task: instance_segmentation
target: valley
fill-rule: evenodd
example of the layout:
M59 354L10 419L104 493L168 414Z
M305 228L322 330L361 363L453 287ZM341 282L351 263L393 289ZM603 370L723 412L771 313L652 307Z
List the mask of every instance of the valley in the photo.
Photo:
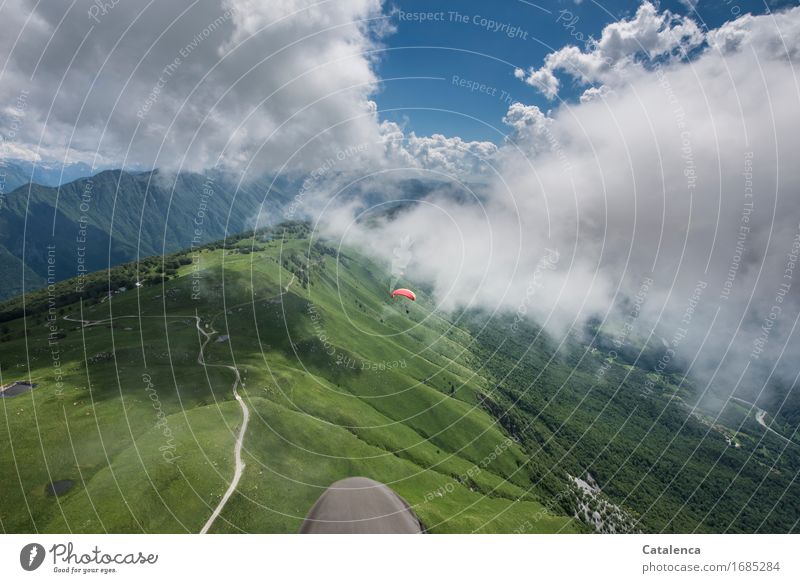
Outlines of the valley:
M163 257L120 266L88 277L82 294L74 295L75 279L27 296L24 319L17 299L0 305L0 384L27 383L34 388L2 400L7 447L0 451L0 466L9 480L0 493L0 521L5 532L296 532L305 513L328 484L348 476L364 475L388 484L410 503L429 532L791 532L797 528L795 511L775 509L773 499L796 500L799 451L760 425L750 406L736 401L717 415L692 405L693 387L670 374L654 375L645 364L659 360L656 352L637 360L606 361L602 352L576 338L558 347L534 324L474 310L438 311L425 286L406 283L417 290L417 302L390 297L388 267L350 249L337 250L311 236L308 224L292 222ZM70 484L55 495L53 484Z

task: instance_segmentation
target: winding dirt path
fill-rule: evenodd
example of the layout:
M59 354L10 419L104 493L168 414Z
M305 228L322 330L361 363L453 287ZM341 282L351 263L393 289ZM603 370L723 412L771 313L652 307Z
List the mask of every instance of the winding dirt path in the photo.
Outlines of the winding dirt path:
M150 317L161 319L165 317L185 318L194 318L198 333L204 338L197 356L197 363L204 367L218 367L228 369L234 373L234 381L231 388L232 392L242 411L242 423L238 432L234 448L235 469L233 477L226 491L199 533L206 535L237 488L246 466L242 458L243 441L250 418L250 411L238 390L242 383L240 371L234 366L222 364L209 364L205 362L204 351L212 337L218 333L212 326L207 332L201 324L202 319L196 312L194 316L137 316L133 315L119 316L101 320L85 320L63 316L63 320L79 323L85 328L107 323L117 319ZM273 299L280 298L289 291L290 287L295 280L294 273L284 288ZM249 301L240 305L250 305ZM229 306L228 310L239 306Z
M234 448L235 468L233 477L228 488L199 533L206 534L220 514L228 501L237 488L245 468L245 464L242 459L242 454L243 441L250 417L249 409L239 393L238 388L241 383L241 375L238 369L231 365L207 364L204 359L204 349L213 335L217 333L213 328L207 333L201 326L201 320L199 316L195 316L196 326L199 333L205 337L198 354L197 363L205 367L219 367L229 369L235 374L232 390L234 396L241 408L243 417L241 426L237 436Z
M244 436L250 419L250 411L238 391L241 381L241 375L237 368L231 365L217 364L206 364L204 356L204 351L211 338L218 332L212 328L208 333L202 326L200 317L196 312L195 316L170 316L184 319L189 318L194 319L198 333L204 337L197 356L197 363L202 366L226 368L234 373L234 381L232 385L232 392L242 411L243 417L242 423L236 439L234 448L235 466L234 475L224 495L199 533L206 534L228 501L237 488L245 467L241 454ZM75 318L65 315L63 320L81 324L83 328L87 328L107 323L117 319L148 317L148 316L121 316L100 320L87 320ZM163 318L163 316L149 316L153 318Z
M775 430L766 423L765 418L767 414L767 411L758 407L754 404L736 397L731 397L731 400L733 400L749 406L752 408L756 409L755 419L762 428L788 443L795 443Z
M234 372L235 378L232 387L233 394L241 408L243 417L242 422L236 441L234 449L235 467L234 475L228 488L211 515L201 530L199 534L207 534L209 530L222 511L228 501L237 488L245 467L242 457L243 440L250 418L250 411L237 389L241 384L241 375L237 368L231 365L207 364L204 359L204 350L211 338L217 331L212 327L208 333L200 325L201 320L199 316L195 315L196 326L199 333L205 337L198 354L197 363L205 367L212 366L226 368ZM276 298L281 298L289 289L295 278L293 273L291 279ZM250 301L239 305L231 306L227 310L233 309L241 305L250 305Z

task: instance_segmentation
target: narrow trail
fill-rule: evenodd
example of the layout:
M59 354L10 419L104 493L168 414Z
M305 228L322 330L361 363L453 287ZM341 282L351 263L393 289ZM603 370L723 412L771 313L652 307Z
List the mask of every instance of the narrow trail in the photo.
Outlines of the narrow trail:
M196 314L195 319L198 332L205 337L198 354L197 363L205 367L219 367L229 369L235 374L232 386L232 392L242 411L242 423L235 442L234 451L235 465L234 474L228 488L199 533L206 534L221 513L230 498L237 488L245 468L245 464L242 459L242 454L243 441L250 417L249 409L239 393L238 388L241 383L241 375L238 369L232 365L206 364L204 357L204 350L213 335L218 332L212 328L208 333L200 326L201 319Z
M198 355L197 362L204 367L211 366L226 368L232 371L235 377L232 387L233 394L241 408L243 417L242 422L236 441L234 449L235 466L234 475L228 488L209 518L201 530L199 534L207 534L209 530L224 508L230 498L237 488L245 468L245 464L242 459L242 453L243 441L250 417L249 409L237 389L241 384L241 375L238 369L232 365L206 364L204 357L204 350L213 335L218 332L212 327L208 333L200 325L200 317L195 315L196 326L198 331L205 339L201 345ZM291 284L296 280L293 273L291 279L275 298L280 298L289 291ZM245 302L241 304L229 307L229 310L242 305L250 305L252 302Z
M736 397L731 397L731 400L744 404L756 409L756 413L755 418L759 425L763 427L766 431L771 433L786 442L791 444L798 445L775 430L770 427L766 422L765 419L767 411L758 407L754 404Z
M194 319L197 331L204 339L201 344L197 357L197 364L206 367L216 367L228 369L234 373L234 381L231 387L232 392L242 411L242 423L236 438L234 449L235 468L233 477L226 491L202 528L199 534L207 534L237 488L246 466L242 458L242 453L244 438L250 419L250 411L238 390L242 383L241 374L235 366L222 364L208 364L205 360L204 351L212 337L219 332L212 327L207 332L201 324L202 319L196 312L194 316L139 316L135 315L119 316L101 320L85 320L63 316L64 321L80 323L84 329L125 318L139 318L146 317L163 319L164 317L187 318ZM291 278L284 288L272 300L281 298L284 294L288 293L291 285L296 280L293 273ZM230 306L228 310L235 308L241 305L251 305L251 300L238 305ZM213 316L209 322L213 322Z

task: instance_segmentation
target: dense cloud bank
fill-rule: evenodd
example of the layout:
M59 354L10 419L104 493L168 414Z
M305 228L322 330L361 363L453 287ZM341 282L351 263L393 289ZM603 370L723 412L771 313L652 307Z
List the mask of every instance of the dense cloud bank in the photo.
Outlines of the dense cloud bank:
M798 311L800 228L800 169L795 159L800 148L800 85L797 74L800 9L757 17L745 16L703 36L704 47L693 58L663 58L668 44L660 35L643 34L656 48L612 40L621 30L638 39L631 27L638 23L654 30L650 6L604 35L600 45L585 55L614 50L615 63L631 63L622 75L584 76L580 81L604 83L592 87L597 98L562 104L547 115L535 107L514 103L505 118L510 133L506 144L483 161L489 166L482 185L457 198L436 192L378 228L356 220L363 207L350 202L333 211L328 206L321 220L325 230L392 260L398 241L411 241L407 274L433 282L435 300L441 307L474 306L530 314L556 337L583 331L588 318L599 318L623 345L647 344L692 366L692 378L718 396L738 391L755 397L766 380L793 383L799 346L794 329ZM698 44L695 29L682 18L679 38Z
M790 357L799 353L793 326L798 315L798 278L800 109L800 8L758 16L745 15L707 32L692 19L643 3L632 17L608 25L594 43L566 46L512 74L553 101L551 112L525 103L512 103L503 119L509 133L502 146L440 135L419 136L380 116L375 100L380 83L376 65L391 26L381 0L346 0L318 3L301 0L143 3L79 1L73 4L9 0L1 10L6 28L20 34L0 36L0 53L7 55L0 85L4 133L1 156L34 160L42 158L130 167L201 170L216 166L244 174L292 176L298 192L283 217L254 216L254 224L309 215L319 221L319 231L397 263L398 247L403 260L402 274L430 282L441 309L474 306L532 316L557 338L569 333L582 334L589 319L598 319L625 344L653 343L691 364L694 377L727 395L746 384L752 396L769 376L793 383ZM574 104L558 100L566 81L584 93ZM399 202L406 208L380 220L375 213ZM365 210L372 210L370 221L358 220Z

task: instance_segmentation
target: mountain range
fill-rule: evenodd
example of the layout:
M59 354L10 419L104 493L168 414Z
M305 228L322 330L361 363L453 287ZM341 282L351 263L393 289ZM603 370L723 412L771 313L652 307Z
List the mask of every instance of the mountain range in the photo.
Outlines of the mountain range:
M32 162L27 160L11 159L0 159L0 192L7 193L19 187L29 183L39 184L45 186L58 186L82 178L88 177L97 173L103 169L96 169L84 162L67 163L47 162Z
M0 207L0 275L4 281L0 298L12 297L26 291L38 289L46 284L89 273L141 257L167 253L223 238L228 234L237 233L254 224L256 217L276 216L290 196L267 181L245 183L238 188L232 178L222 173L188 173L168 174L158 170L136 173L119 170L107 170L59 185L49 186L29 182L4 195Z

